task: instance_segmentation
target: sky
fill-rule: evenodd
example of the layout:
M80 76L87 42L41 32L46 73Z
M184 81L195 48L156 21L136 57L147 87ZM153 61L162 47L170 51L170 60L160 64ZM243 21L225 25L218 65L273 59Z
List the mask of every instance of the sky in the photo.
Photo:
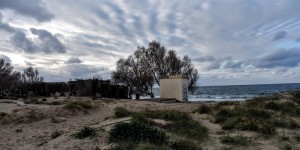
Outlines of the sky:
M38 69L45 80L51 82L66 81L77 78L90 78L100 76L104 79L110 79L111 72L116 69L116 62L121 58L125 58L132 54L139 46L147 47L148 43L154 40L158 41L168 49L174 49L180 57L187 55L191 58L194 65L198 70L200 77L198 85L231 85L254 84L291 83L300 83L300 0L294 0L166 0L52 0L0 0L0 58L12 63L15 71L21 71L27 67L31 66Z

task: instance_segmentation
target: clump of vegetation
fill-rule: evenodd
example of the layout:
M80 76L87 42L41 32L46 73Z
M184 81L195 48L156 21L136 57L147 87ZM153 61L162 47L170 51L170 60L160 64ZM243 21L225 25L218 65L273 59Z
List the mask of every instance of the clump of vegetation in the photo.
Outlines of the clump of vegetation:
M58 101L54 101L49 104L51 105L61 105L62 103Z
M117 107L116 109L115 107L114 114L115 118L119 118L126 117L130 116L132 113L123 107Z
M51 135L51 138L54 139L60 136L62 133L58 131L54 131Z
M87 109L91 109L93 106L89 103L91 102L85 101L82 101L78 102L71 102L65 105L64 107L65 109L76 110Z
M291 129L296 129L300 128L300 126L297 122L292 119L280 118L276 118L272 121L272 125L273 124L277 127L279 127Z
M206 105L202 105L196 109L196 112L200 114L208 114L212 112L212 111L211 107L210 107Z
M283 146L279 147L279 150L292 150L292 146L288 144L284 144Z
M153 111L149 110L144 110L146 111L141 112L141 114L144 118L163 119L169 121L173 121L162 128L166 130L174 133L179 135L183 135L183 136L199 140L203 140L208 137L208 129L200 124L200 123L194 120L190 117L188 113L181 112L172 110L164 110L166 111L157 110Z
M176 150L202 150L202 148L197 146L195 143L187 140L179 140L172 142L170 146L172 148Z
M294 136L295 140L298 142L300 142L300 134L298 132L298 134Z
M148 142L154 144L160 145L167 142L168 138L165 132L161 130L154 128L142 123L136 122L132 122L128 123L121 123L117 124L110 130L108 139L109 143L127 143L136 142L134 143L143 142Z
M96 136L96 130L93 128L89 127L85 127L81 129L78 133L74 134L74 137L78 139L83 139L87 137L91 137Z
M221 137L220 138L220 142L224 144L237 145L244 146L248 146L249 142L249 139L248 141L247 137L241 135L237 136L229 136L228 134L226 135L225 135Z

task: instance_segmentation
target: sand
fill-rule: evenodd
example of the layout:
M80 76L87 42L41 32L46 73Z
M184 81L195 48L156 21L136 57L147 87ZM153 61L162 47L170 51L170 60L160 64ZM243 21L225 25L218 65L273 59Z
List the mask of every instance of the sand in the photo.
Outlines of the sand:
M210 136L208 140L200 145L203 149L216 150L232 147L221 143L220 142L219 137L225 134L220 125L212 122L212 116L205 114L192 113L202 103L160 103L147 101L127 100L116 100L112 99L108 100L92 100L86 97L72 97L70 98L62 97L58 99L47 98L47 102L56 101L67 101L90 100L95 107L89 110L79 110L73 111L64 109L62 105L32 104L27 104L24 106L19 106L14 103L0 103L0 112L5 112L8 116L0 121L3 123L0 126L0 150L38 150L49 149L72 150L89 149L93 150L104 149L111 149L111 145L107 141L108 132L115 123L127 121L131 118L126 118L114 119L114 109L117 107L124 107L132 111L139 111L145 109L176 110L190 113L194 119L200 122L209 129ZM280 145L275 138L266 138L255 132L245 131L230 131L229 135L243 135L252 138L255 142L252 146L243 148L244 149L277 149ZM81 130L85 126L101 129L97 131L97 136L93 138L77 139L71 136ZM66 121L59 123L54 123L50 120L54 117L62 117L66 119ZM55 131L58 131L63 134L53 140L50 135ZM295 147L300 149L300 144L296 143ZM288 135L290 131L285 131ZM214 106L214 103L209 104Z

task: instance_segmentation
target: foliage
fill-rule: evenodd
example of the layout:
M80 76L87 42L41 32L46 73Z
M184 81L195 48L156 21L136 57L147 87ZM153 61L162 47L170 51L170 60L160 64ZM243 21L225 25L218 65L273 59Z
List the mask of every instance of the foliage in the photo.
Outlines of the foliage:
M278 149L280 150L292 150L292 146L288 144L285 144Z
M79 139L83 139L87 137L91 137L96 136L96 130L93 128L89 127L86 127L82 128L79 132L74 135L75 137L75 138Z
M20 84L21 80L21 74L18 72L13 72L13 67L9 62L5 62L5 60L4 59L0 59L0 93L3 90L16 87Z
M299 133L294 136L294 137L297 142L300 142L300 134Z
M23 73L22 76L22 82L25 83L36 83L43 82L44 78L45 77L39 76L39 71L30 66L30 67L25 68Z
M237 136L229 136L228 134L226 135L225 135L221 137L220 138L220 142L224 144L237 145L244 146L248 146L248 141L247 137L241 135Z
M198 108L196 111L197 113L202 114L206 114L211 113L212 109L208 106L206 105L202 105L199 107Z
M170 146L172 148L176 150L201 150L203 149L199 147L194 143L190 141L186 140L178 140L173 142L172 142Z
M119 123L117 124L110 130L109 135L109 140L108 138L109 143L136 142L148 142L153 144L157 144L159 145L167 142L168 138L165 132L149 126L145 124L137 122L131 122L129 123Z
M60 136L61 134L62 133L58 131L54 131L51 135L51 138L54 139Z
M116 109L115 107L114 114L115 118L119 118L126 117L130 116L132 113L126 109L122 107L117 107Z
M153 110L145 110L140 114L146 118L161 119L171 121L173 121L162 128L166 130L174 133L180 135L199 140L203 140L208 137L208 129L200 124L200 123L192 119L187 113L171 110L167 110L163 111L159 110L151 111Z
M87 109L91 109L93 107L90 103L86 101L87 102L80 101L82 102L71 102L65 105L64 108L67 109L74 110L78 109L76 110Z

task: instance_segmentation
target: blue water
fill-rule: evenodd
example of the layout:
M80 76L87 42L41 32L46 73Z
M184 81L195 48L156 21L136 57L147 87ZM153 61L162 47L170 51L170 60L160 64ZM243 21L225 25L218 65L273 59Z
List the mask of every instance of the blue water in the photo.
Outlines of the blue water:
M234 101L239 100L244 100L249 99L254 97L271 95L277 93L283 92L291 90L300 90L300 83L295 83L291 84L271 84L249 85L243 85L221 86L200 86L194 94L189 93L189 101L225 101L230 100ZM155 97L159 97L159 88L154 88L154 93Z

